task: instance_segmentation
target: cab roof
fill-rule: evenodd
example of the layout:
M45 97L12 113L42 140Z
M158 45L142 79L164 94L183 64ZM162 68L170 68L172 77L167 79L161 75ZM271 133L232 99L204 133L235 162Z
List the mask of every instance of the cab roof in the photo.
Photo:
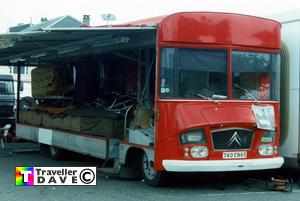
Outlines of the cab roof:
M200 12L183 12L170 15L151 18L118 25L94 27L66 28L42 28L33 32L0 34L0 65L11 65L20 62L24 65L30 65L34 66L43 63L66 61L72 61L80 57L92 57L96 55L137 48L155 47L156 43L193 43L255 47L271 49L280 49L280 24L274 21L258 17L228 13Z

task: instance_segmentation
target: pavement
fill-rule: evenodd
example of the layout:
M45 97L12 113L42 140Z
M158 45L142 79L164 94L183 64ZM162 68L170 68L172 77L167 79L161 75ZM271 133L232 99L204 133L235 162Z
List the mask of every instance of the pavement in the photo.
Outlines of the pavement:
M69 200L78 201L104 200L111 201L115 200L130 201L135 200L156 201L161 200L166 201L170 200L175 201L187 201L191 200L212 201L228 200L233 201L246 201L265 200L280 201L284 200L289 201L300 201L300 189L297 182L294 183L294 187L292 192L267 191L266 188L265 178L277 173L271 171L254 174L209 174L174 174L170 175L166 186L158 188L149 187L141 180L125 180L115 177L111 177L99 172L97 174L97 186L15 186L15 166L101 166L104 161L90 157L75 154L69 155L69 157L61 161L55 161L45 154L38 153L39 145L31 143L14 143L8 144L8 148L4 150L0 149L0 201L10 201L23 200L38 201L42 200L65 201Z

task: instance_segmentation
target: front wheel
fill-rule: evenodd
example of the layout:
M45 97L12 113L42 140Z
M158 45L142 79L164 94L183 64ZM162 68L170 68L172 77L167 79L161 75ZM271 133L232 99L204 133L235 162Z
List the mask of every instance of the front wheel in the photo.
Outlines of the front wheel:
M154 165L152 160L151 162L148 158L147 153L144 152L142 157L141 158L141 170L143 178L146 184L150 186L157 187L163 185L165 176L165 172L159 172L154 169Z

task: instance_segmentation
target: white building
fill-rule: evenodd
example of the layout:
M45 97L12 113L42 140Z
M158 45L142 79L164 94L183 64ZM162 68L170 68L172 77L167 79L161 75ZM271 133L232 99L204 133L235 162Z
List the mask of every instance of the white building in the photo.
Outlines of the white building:
M23 86L23 90L20 93L20 97L31 96L31 72L34 67L21 67L21 81ZM14 79L14 85L15 93L17 90L17 67L15 66L9 66L11 67L5 66L0 66L0 74L6 74L13 75Z
M89 15L84 15L84 23L83 23L76 19L72 17L67 15L68 16L63 16L59 17L49 20L48 21L46 17L41 19L41 23L35 25L27 24L19 24L18 26L12 27L8 30L11 32L32 32L47 28L77 28L81 26L83 24L89 24ZM20 93L20 97L31 96L32 96L31 87L31 72L34 68L35 67L30 67L24 66L26 67L21 67L21 81L23 86L23 90ZM0 66L0 74L8 74L13 75L14 78L15 92L17 91L17 66Z

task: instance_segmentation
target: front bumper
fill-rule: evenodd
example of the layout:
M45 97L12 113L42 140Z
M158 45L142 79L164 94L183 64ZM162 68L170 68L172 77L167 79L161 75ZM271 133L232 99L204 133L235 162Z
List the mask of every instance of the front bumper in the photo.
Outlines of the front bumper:
M274 158L253 159L233 160L205 160L201 161L181 160L163 160L163 166L166 171L175 172L215 172L238 171L260 170L269 169L274 169L279 168L283 165L284 161L283 157L276 157Z

